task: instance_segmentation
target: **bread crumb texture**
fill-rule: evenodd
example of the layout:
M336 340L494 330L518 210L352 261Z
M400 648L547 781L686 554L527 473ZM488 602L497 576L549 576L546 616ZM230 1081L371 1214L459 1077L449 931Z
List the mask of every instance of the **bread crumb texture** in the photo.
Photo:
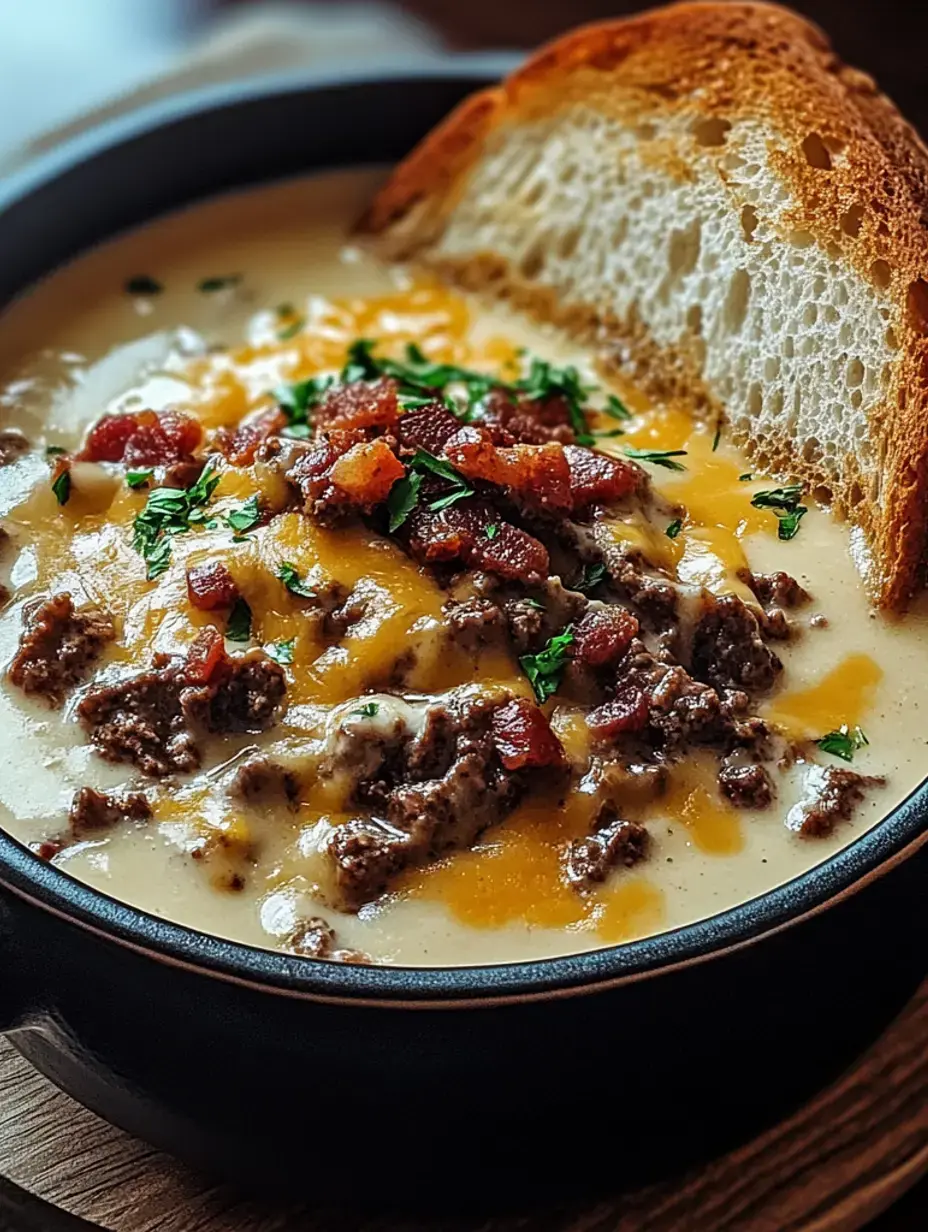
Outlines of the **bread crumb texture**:
M682 4L577 31L542 50L502 86L469 98L399 166L362 223L389 256L422 260L471 289L501 297L601 348L606 362L624 368L657 395L684 394L703 412L723 413L760 470L803 480L815 496L855 523L854 550L876 603L899 609L920 583L928 512L926 384L928 375L928 150L870 78L841 64L818 29L791 12L771 5Z

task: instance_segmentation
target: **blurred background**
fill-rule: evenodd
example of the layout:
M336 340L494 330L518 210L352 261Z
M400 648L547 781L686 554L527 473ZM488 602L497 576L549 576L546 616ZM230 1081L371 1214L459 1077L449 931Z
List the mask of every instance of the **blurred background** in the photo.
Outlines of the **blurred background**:
M643 7L629 0L287 0L0 0L0 165L80 125L82 117L108 114L115 98L122 108L184 85L311 64L331 68L354 62L440 55L450 50L526 49L582 21L599 19ZM915 121L928 130L928 92L925 67L928 6L924 0L800 0L795 6L827 27L844 58L873 73Z

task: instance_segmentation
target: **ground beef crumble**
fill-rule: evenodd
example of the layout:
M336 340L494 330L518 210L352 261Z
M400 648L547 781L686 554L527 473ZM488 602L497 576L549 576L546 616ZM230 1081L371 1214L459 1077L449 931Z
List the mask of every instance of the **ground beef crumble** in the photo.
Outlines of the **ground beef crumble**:
M8 672L9 680L26 693L42 696L54 705L60 705L69 691L80 682L115 635L112 619L103 609L93 606L76 609L70 593L58 593L25 613L25 628Z
M804 837L824 837L830 835L838 822L850 820L855 806L863 799L866 791L871 788L884 785L885 780L880 777L862 775L850 770L832 766L824 767L814 766L810 772L812 795L791 810L787 820L787 825Z
M613 869L620 865L632 867L647 856L650 835L640 823L620 818L608 803L600 812L594 833L588 837L574 840L569 844L564 857L565 875L570 884L579 890L589 889L592 885L605 881Z
M723 759L720 768L718 778L721 791L738 808L759 810L768 807L773 797L773 785L769 774L765 767L758 763L746 763L736 757L729 756Z
M143 793L108 794L101 793L89 787L84 787L77 792L70 807L69 818L70 831L75 840L80 840L94 833L108 830L121 823L148 821L152 815L151 803Z
M743 689L751 693L765 692L770 689L782 669L782 662L764 643L757 617L737 595L726 595L712 600L694 631L692 650L692 675L719 688Z
M0 467L10 465L24 455L29 450L30 445L27 437L17 429L0 429Z
M211 627L199 634L185 661L157 656L153 668L115 683L91 687L78 705L78 717L105 760L131 763L147 774L160 778L173 772L191 772L199 767L201 759L196 737L199 731L214 733L261 732L276 723L286 690L284 670L258 650L231 657L222 649L222 637Z
M303 957L321 959L353 965L366 965L372 962L371 958L361 951L337 947L335 932L325 920L319 917L310 917L300 921L286 939L286 948L290 953Z

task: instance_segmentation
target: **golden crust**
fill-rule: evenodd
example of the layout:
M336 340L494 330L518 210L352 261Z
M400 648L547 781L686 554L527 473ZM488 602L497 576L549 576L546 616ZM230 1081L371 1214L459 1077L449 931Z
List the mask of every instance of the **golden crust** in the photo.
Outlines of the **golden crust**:
M868 76L842 65L817 27L779 6L744 3L685 3L577 30L542 49L497 89L486 90L466 101L407 158L374 201L362 228L394 243L393 254L420 252L437 238L490 134L500 126L554 113L576 101L614 115L696 109L714 118L732 115L764 121L782 136L784 149L770 155L776 171L789 182L797 205L787 221L864 275L884 299L898 348L894 377L881 406L870 414L870 439L878 461L878 479L867 483L855 456L846 459L839 490L829 489L839 510L847 510L866 533L874 561L869 580L875 600L884 607L901 608L920 582L928 517L928 152L917 135ZM535 313L593 328L582 306L540 307L546 296L515 284L508 276L485 257L474 270L455 272L472 286L503 289ZM657 350L634 323L598 322L597 335L612 336L613 350L656 378L655 365L672 359L676 371L695 375L691 365ZM826 477L787 439L747 442L775 468L820 485Z

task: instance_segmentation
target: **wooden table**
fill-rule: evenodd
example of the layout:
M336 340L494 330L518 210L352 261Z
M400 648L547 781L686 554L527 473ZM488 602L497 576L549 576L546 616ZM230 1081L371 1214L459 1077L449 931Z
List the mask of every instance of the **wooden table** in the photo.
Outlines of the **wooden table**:
M311 1206L282 1208L248 1199L196 1175L160 1153L108 1125L53 1088L5 1042L0 1045L0 1174L67 1212L114 1232L685 1232L854 1232L884 1211L928 1171L928 981L906 1010L851 1070L788 1120L740 1149L692 1172L637 1192L594 1203L581 1201L543 1210L474 1220L449 1211L427 1218L406 1219L319 1210ZM0 1232L68 1232L89 1226L17 1197L18 1214L4 1216L4 1190L0 1186ZM878 1232L922 1232L928 1225L925 1185L920 1197L881 1217Z

